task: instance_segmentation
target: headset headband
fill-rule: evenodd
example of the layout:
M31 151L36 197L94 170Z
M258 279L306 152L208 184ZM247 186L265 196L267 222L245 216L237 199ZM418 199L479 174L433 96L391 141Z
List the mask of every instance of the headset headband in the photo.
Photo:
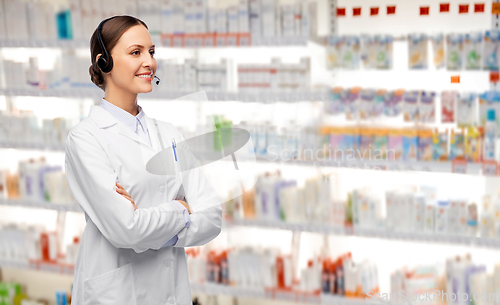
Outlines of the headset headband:
M113 66L113 62L112 58L108 52L106 48L102 39L101 33L102 27L105 22L114 18L115 18L119 16L114 16L101 21L97 28L97 39L102 51L102 55L100 57L97 61L97 65L100 69L102 72L107 73L111 71Z

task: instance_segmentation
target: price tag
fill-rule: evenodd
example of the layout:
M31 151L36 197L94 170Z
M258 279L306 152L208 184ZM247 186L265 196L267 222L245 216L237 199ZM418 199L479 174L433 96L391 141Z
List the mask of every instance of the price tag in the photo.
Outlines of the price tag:
M463 160L453 160L452 163L452 173L465 174L467 173L467 161Z
M498 173L498 165L496 161L484 161L482 165L482 171L484 176L496 176Z

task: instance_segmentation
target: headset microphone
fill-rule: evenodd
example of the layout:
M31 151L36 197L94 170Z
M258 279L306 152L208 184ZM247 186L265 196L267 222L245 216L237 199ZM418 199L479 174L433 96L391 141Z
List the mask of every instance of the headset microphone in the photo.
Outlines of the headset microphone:
M158 76L154 76L155 79L158 79L156 81L156 85L159 85L161 80L160 79Z

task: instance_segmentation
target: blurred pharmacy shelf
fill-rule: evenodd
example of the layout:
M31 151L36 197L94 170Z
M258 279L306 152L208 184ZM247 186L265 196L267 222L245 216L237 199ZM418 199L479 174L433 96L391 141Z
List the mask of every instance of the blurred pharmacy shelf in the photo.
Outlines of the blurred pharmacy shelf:
M266 37L262 36L260 37L252 37L251 44L249 45L232 45L228 44L224 46L187 46L186 44L182 47L170 47L162 45L156 48L174 48L185 49L218 48L233 47L242 48L263 47L270 46L274 47L281 46L287 47L292 46L307 46L308 37L295 36L285 37ZM0 48L64 48L68 49L83 48L89 48L89 42L84 40L53 40L47 41L25 40L0 40ZM311 40L322 42L325 38L315 38Z
M403 232L398 232L380 229L370 229L343 227L324 224L302 223L292 223L250 219L244 219L230 220L224 219L224 226L239 226L278 229L294 231L347 236L354 236L413 242L437 243L444 244L462 245L479 247L500 249L500 239L476 237L433 233ZM75 204L58 204L40 201L0 199L0 205L13 206L32 208L48 209L60 211L82 212L80 206Z
M452 161L373 161L369 160L357 161L348 161L322 160L318 161L302 160L275 160L270 157L261 156L256 158L257 162L290 165L295 165L315 167L326 167L369 170L377 170L398 172L405 171L417 171L437 173L450 173L474 175L481 175L490 176L484 173L492 170L496 173L498 172L497 165L492 163L455 163ZM0 148L25 149L47 150L65 152L65 145L54 145L50 146L33 143L16 143L0 142ZM489 170L491 166L495 167Z
M245 226L288 230L295 231L339 235L364 237L411 242L415 242L434 243L456 245L462 245L489 248L500 249L500 239L490 238L484 238L472 236L468 236L433 233L407 232L398 232L390 230L378 229L369 228L371 229L333 226L325 224L299 223L291 223L249 219L241 219L237 220L225 220L224 226Z
M15 199L4 199L0 198L0 205L13 206L32 208L48 209L50 210L76 212L82 212L82 211L79 205L72 203L53 203L42 201L36 201L19 199L13 200Z
M374 304L374 302L369 302L361 298L349 298L333 295L304 293L291 291L282 291L274 289L257 289L236 287L212 283L198 284L200 283L191 283L191 290L193 294L224 295L239 298L249 298L256 299L308 304L335 305L365 305ZM6 268L23 269L47 272L66 275L73 275L74 269L74 265L61 263L53 263L38 261L17 261L0 259L0 268Z
M279 164L308 166L344 168L370 170L395 171L418 171L438 173L455 173L475 175L479 175L483 173L483 163L455 163L451 161L377 161L365 160L361 161L357 160L353 161L341 161L329 160L325 161L291 160L275 160L270 157L257 157L256 160L260 162L265 162ZM487 162L487 166L491 165Z
M33 150L42 150L65 152L65 147L62 145L45 145L34 143L16 143L4 142L0 142L0 149L3 148L7 149L8 148L18 149Z
M28 260L30 261L22 260L12 260L0 259L0 268L8 268L23 269L48 272L52 273L69 275L73 275L74 271L74 265L70 264L51 262L47 262L35 260Z
M336 305L361 305L376 304L373 302L369 302L361 298L347 298L334 295L305 293L294 291L285 291L274 289L259 289L243 288L217 284L211 283L201 284L191 283L191 288L193 293L199 293L211 295L225 295L240 298L248 298L268 300L296 303L309 304Z
M211 101L230 101L253 102L267 103L278 102L290 102L313 101L325 101L329 99L329 93L325 91L271 92L257 92L253 93L247 92L214 92L206 91L207 98ZM100 99L104 96L102 90L94 87L80 88L58 89L48 89L44 90L34 89L0 89L0 95L14 97L19 96L42 97L56 97L79 98L91 98ZM171 100L193 93L191 92L174 92L154 91L142 96L143 99Z

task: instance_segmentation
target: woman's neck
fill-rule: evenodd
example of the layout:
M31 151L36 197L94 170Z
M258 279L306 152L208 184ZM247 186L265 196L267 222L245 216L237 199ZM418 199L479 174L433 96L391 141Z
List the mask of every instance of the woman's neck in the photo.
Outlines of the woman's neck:
M138 115L137 98L137 94L126 92L122 90L117 90L110 86L110 89L106 88L105 93L104 99L118 107L119 107L128 112L134 116Z

